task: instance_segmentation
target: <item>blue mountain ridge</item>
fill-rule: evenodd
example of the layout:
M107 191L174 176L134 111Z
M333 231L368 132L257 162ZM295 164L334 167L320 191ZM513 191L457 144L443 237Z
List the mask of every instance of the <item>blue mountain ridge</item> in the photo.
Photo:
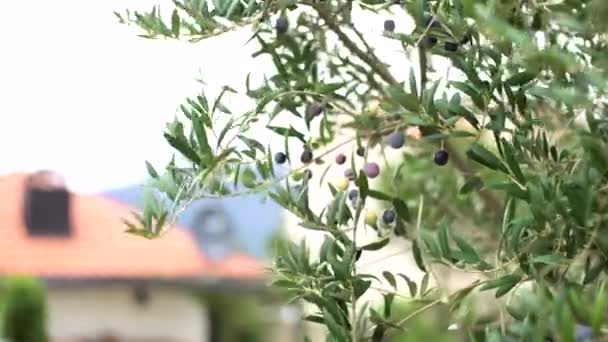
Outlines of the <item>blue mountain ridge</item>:
M222 208L232 224L233 237L236 241L237 249L257 258L264 259L268 257L268 242L280 227L282 215L282 208L271 200L261 195L255 194L250 194L237 197L229 197L217 199L201 199L194 202L178 217L177 224L182 227L194 230L194 219L200 211L212 206ZM143 197L144 187L143 183L101 192L101 195L134 208L141 209L143 205ZM203 242L198 242L199 249L204 253L206 248Z

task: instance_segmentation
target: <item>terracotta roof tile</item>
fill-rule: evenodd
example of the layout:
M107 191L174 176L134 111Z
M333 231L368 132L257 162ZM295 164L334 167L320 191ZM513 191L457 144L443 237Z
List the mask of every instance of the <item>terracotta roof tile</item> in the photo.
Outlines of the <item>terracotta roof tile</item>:
M26 174L14 174L0 178L0 274L27 274L44 277L89 278L103 277L114 278L194 278L207 276L238 279L247 278L259 278L263 276L262 266L253 258L236 254L220 262L215 263L207 259L199 252L193 239L186 229L173 229L158 239L151 240L125 233L125 228L119 219L131 216L128 208L103 197L72 193L71 210L72 229L70 237L34 237L28 236L22 217L22 213Z

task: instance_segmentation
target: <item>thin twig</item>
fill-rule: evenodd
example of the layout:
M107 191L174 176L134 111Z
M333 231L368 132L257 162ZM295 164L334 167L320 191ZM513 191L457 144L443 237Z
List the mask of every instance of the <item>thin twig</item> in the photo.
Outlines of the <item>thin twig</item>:
M359 48L341 28L338 23L335 22L333 14L328 11L328 7L324 4L313 0L309 0L302 3L313 7L316 11L321 19L323 19L326 24L338 37L349 51L350 51L358 58L367 64L377 74L386 82L392 85L398 84L398 82L389 72L387 67L372 51L366 52Z
M427 310L438 304L443 302L442 299L437 299L415 311L398 322L397 323L398 326L401 326L411 319L417 316Z
M332 14L327 11L328 7L313 0L307 0L302 3L313 7L331 30L337 35L339 39L350 52L365 63L389 85L396 85L398 82L389 71L388 67L372 52L365 52L355 44L352 40L340 27L338 23L336 23ZM460 172L464 174L473 174L474 170L469 165L454 149L447 141L443 147L447 150L453 163ZM486 189L482 189L479 193L487 208L494 213L498 213L502 205L499 199ZM432 23L431 22L425 31L427 33ZM384 88L378 87L379 91L384 92ZM439 9L444 0L442 0L438 7Z

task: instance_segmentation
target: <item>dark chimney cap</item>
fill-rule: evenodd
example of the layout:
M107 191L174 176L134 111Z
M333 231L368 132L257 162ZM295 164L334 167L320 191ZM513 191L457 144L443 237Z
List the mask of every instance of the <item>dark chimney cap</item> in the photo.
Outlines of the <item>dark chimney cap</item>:
M24 210L24 220L28 235L33 236L50 237L48 236L65 237L70 236L70 194L66 187L62 177L50 171L45 170L34 173L27 178L26 182Z

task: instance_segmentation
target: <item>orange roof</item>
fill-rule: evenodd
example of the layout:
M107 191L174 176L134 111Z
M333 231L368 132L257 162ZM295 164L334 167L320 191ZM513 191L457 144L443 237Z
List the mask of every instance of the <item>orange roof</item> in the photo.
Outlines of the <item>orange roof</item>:
M199 251L191 235L185 229L173 228L160 238L150 240L126 233L120 218L131 218L129 208L103 197L72 193L70 214L72 225L69 237L28 237L22 214L27 174L14 174L0 178L0 274L5 275L18 273L51 278L180 278L213 277L237 279L254 279L263 277L263 268L255 259L239 254L233 255L220 262L214 262L205 258Z

